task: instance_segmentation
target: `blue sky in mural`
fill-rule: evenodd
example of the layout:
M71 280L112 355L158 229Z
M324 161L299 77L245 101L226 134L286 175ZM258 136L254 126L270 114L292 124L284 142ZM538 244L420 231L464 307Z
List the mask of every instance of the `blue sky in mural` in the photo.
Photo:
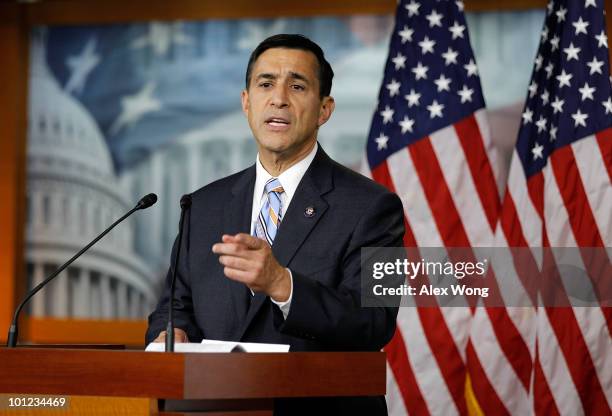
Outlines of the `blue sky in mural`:
M379 18L378 35L373 39L359 39L351 29L350 21L342 18L295 19L154 23L96 26L54 27L48 30L47 58L50 68L62 87L85 105L95 118L109 144L117 170L121 171L126 164L133 164L149 152L175 138L180 134L206 124L222 114L239 108L239 94L244 85L244 74L250 51L266 36L278 32L302 33L321 44L331 62L363 45L363 41L387 43L387 18Z

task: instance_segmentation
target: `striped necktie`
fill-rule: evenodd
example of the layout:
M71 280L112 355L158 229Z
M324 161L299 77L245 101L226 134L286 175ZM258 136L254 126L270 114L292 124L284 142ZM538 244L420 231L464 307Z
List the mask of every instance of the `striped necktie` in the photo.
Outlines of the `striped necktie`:
M272 245L283 216L281 196L284 190L280 182L277 178L270 178L266 183L260 211L258 216L255 221L254 228L254 235L265 240Z

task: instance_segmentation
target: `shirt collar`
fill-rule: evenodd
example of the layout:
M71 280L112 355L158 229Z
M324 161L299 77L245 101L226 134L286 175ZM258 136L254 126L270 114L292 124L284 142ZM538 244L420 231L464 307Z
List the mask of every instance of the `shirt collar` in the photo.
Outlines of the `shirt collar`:
M277 177L281 184L285 192L288 201L291 200L301 180L314 158L318 149L318 143L315 143L315 145L309 154L304 158L286 170ZM259 154L257 154L256 163L256 179L254 191L256 196L259 198L263 195L265 184L273 176L268 173L260 162Z

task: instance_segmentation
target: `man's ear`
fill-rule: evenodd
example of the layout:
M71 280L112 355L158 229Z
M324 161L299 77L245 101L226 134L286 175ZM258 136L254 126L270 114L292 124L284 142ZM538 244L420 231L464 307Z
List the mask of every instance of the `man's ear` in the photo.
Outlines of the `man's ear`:
M331 116L335 108L335 102L334 98L330 96L327 96L322 99L322 103L320 109L318 123L319 127L327 122Z
M244 89L246 90L242 90L241 95L241 104L243 113L247 116L248 116L249 107L248 94L248 90Z

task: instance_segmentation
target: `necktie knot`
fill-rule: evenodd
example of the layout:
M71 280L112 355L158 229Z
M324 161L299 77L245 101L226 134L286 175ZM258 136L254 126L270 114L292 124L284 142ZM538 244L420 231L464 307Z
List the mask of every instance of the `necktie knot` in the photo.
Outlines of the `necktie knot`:
M280 194L284 192L284 190L278 178L270 178L267 182L265 186L265 191L268 195L272 192L276 192L274 193Z

